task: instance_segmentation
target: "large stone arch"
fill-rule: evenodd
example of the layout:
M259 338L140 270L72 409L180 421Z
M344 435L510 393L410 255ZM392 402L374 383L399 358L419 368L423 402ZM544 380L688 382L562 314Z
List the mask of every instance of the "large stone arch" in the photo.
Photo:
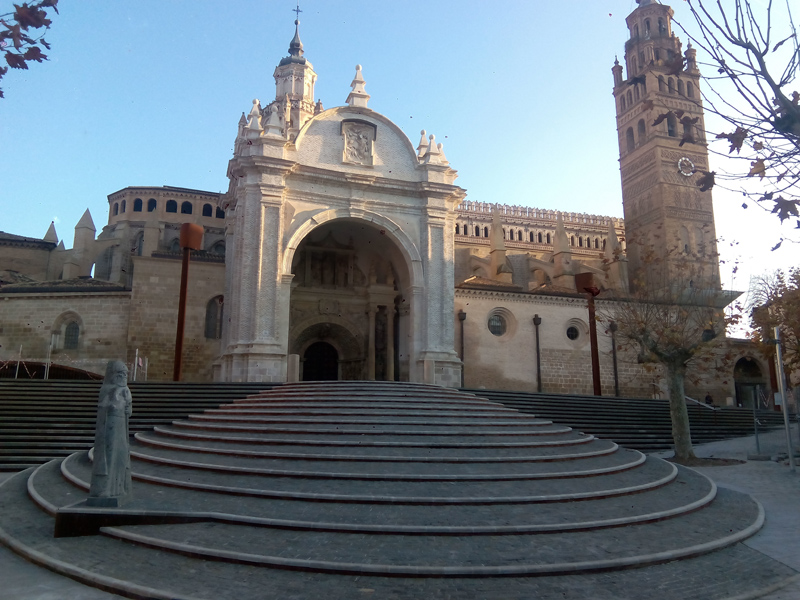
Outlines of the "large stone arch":
M350 208L325 210L304 221L291 231L283 253L282 273L291 273L295 253L302 242L312 232L321 226L337 220L344 220L361 221L369 224L386 235L397 247L405 259L408 279L404 284L408 286L424 286L424 278L421 258L417 246L404 230L396 223L387 217L373 212L354 210Z
M365 375L362 368L363 360L363 341L356 325L348 320L334 315L321 315L304 320L291 328L289 334L289 353L299 355L302 359L306 351L313 343L321 341L329 344L335 348L338 353L340 366L339 379L348 380L363 379Z

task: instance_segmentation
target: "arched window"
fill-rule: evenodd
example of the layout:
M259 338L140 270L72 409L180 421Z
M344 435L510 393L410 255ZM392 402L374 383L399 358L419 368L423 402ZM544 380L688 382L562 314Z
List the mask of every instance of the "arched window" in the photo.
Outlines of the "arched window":
M174 253L181 253L180 241L179 238L174 238L171 242L169 248L169 252Z
M213 298L207 303L205 321L205 339L220 339L222 331L224 299L221 295Z
M626 131L626 138L627 152L632 152L635 148L635 142L633 129L630 126Z
M666 27L664 24L663 18L658 18L658 31L660 35L665 35L666 33Z
M640 119L637 124L637 132L640 144L644 142L646 135L646 128L644 120Z
M169 213L177 213L177 202L174 200L168 200L166 204L166 212Z
M117 203L116 202L113 206L113 214L114 216L118 215L119 211L119 204Z
M632 94L630 90L628 90L626 95L628 104L630 106L634 105L633 104L633 99Z
M684 83L681 79L677 79L677 86L678 94L682 96L685 94L684 87Z
M121 212L124 213L126 212L126 200L122 200L121 205Z
M660 51L657 47L655 50L654 48L654 60L657 64L659 60L660 62L661 54L660 56Z
M539 232L538 235L538 243L542 243L543 237L541 232ZM548 241L549 243L549 238Z
M193 206L191 202L187 201L184 201L181 205L181 214L192 214L193 210Z
M692 140L694 136L693 127L690 122L682 122L683 128L683 136L687 141Z
M488 227L484 227L484 237L488 238L489 236L489 229Z
M658 80L659 92L664 92L666 91L665 80L663 76L659 74Z
M503 239L507 239L506 231L503 227L502 231L503 233ZM512 235L513 236L513 232ZM513 237L511 238L513 239Z
M533 243L535 238L534 239L534 234L533 232L529 232L529 242ZM540 233L539 235L541 235Z
M674 114L670 113L667 118L667 123L668 135L671 137L677 137L677 120Z
M584 247L583 238L579 236L578 239L578 243L579 247Z
M475 226L475 235L476 237L480 237L480 228L479 226Z
M457 223L455 226L455 234L458 235L460 234L460 227Z
M636 25L634 25L634 38L639 38L639 28L638 24Z
M64 330L64 342L63 349L77 349L79 344L80 327L77 321L70 321L66 326Z
M639 100L640 96L639 86L638 84L634 86L634 98L637 102Z
M152 198L148 200L147 208L147 212L153 212L155 211L157 207L157 203L156 199Z
M224 219L225 218L225 214L224 210L218 207L216 209L216 218L220 219ZM466 233L466 225L465 227L465 235Z
M209 253L219 256L225 256L225 241L218 241L209 249Z
M551 234L549 233L547 233L546 238L546 242L547 244L551 244Z
M602 242L602 249L605 250L606 246L606 239L603 239Z
M142 212L143 208L143 202L141 198L137 198L134 200L133 211L136 212Z
M571 236L570 239L570 244L571 246L575 246L575 240L574 236Z
M644 29L645 37L649 36L650 32L650 21L649 19L645 19L644 24Z
M687 82L686 86L687 92L687 97L690 98L694 98L694 86L692 82Z
M668 78L668 91L671 95L675 93L675 87L674 80L672 77Z
M621 110L621 111L625 111L626 109L626 102L624 94L620 96Z
M517 241L522 241L523 237L523 232L520 230L518 230L517 235Z
M202 216L205 217L213 217L213 208L211 204L206 203L203 207L202 212Z

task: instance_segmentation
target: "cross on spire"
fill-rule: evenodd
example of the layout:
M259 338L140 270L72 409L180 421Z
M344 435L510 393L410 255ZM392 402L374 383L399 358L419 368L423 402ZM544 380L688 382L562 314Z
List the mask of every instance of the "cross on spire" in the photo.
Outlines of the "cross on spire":
M293 10L291 11L296 13L296 20L299 20L299 13L304 11L300 10L302 9L299 9L299 0L298 0L296 9L291 9Z

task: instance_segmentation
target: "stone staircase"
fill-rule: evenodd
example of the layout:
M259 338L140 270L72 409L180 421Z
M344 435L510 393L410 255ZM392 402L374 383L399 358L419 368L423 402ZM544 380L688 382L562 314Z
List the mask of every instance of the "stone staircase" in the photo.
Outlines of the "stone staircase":
M569 425L578 430L612 440L623 446L647 452L671 449L673 445L668 401L664 399L638 399L586 396L570 396L472 389L466 390L526 413L531 413ZM729 407L712 409L690 402L687 403L693 443L700 444L754 434L753 413L752 409ZM761 431L783 426L783 415L779 412L761 410L757 412Z
M642 598L667 585L683 599L717 597L702 592L728 586L740 595L791 576L792 570L738 543L762 527L763 508L749 496L723 489L696 472L465 392L418 384L367 382L323 382L283 385L134 435L131 447L134 499L121 509L89 509L72 506L88 494L92 460L85 450L12 476L0 488L0 539L20 554L70 577L132 598L310 598L323 594L329 600L368 596L379 598ZM54 519L84 518L89 514L100 535L53 538Z
M78 450L87 449L93 444L100 381L16 380L0 380L0 471L14 471L66 456ZM152 430L153 426L181 418L270 387L275 384L249 383L240 384L151 382L133 382L129 384L134 400L134 410L130 423L131 432Z

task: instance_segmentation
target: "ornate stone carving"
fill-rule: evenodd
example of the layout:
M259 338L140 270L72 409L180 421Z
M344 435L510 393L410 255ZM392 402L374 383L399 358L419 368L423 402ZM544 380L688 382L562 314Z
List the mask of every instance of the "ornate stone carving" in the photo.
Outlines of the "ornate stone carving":
M342 133L344 140L343 162L371 166L373 163L373 143L375 139L375 128L367 124L355 122L342 122Z
M108 361L105 378L100 390L96 426L90 494L87 502L87 506L112 507L121 506L131 495L131 477L128 438L128 421L132 411L132 397L127 385L128 369L122 361Z

